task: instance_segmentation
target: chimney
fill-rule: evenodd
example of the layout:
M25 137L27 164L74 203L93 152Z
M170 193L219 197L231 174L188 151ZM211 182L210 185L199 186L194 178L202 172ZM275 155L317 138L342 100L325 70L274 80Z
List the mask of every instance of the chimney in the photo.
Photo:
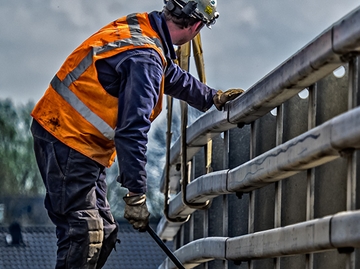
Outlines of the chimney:
M6 241L9 246L24 246L24 244L22 236L21 227L19 223L17 222L13 222L9 227L9 232L11 233L6 236Z

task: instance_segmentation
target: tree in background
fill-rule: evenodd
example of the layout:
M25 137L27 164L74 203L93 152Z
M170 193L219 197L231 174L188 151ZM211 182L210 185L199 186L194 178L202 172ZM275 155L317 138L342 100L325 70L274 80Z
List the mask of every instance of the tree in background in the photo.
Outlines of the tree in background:
M0 196L44 196L45 190L36 162L33 147L33 139L30 131L30 127L32 120L30 114L34 106L34 102L30 101L24 105L15 106L11 99L0 99ZM149 140L147 156L148 160L147 168L148 174L148 204L151 215L158 218L162 215L163 202L164 198L159 190L159 186L165 161L165 150L166 116L158 117L149 134ZM127 189L122 188L116 180L118 173L118 166L116 162L111 168L107 169L107 181L109 188L108 196L114 216L117 218L123 218L124 203L122 197L126 194ZM175 135L173 137L174 141L178 136L178 128L174 128ZM173 126L179 126L179 122L175 121Z
M33 101L26 104L15 107L13 103L10 99L0 100L0 182L1 186L0 191L0 196L17 195L36 196L45 192L40 174L37 167L33 150L33 142L30 130L31 118L30 113L34 106Z

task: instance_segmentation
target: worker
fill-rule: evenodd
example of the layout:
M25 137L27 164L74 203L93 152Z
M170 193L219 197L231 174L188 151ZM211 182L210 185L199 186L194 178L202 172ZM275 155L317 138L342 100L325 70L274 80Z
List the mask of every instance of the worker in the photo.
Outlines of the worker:
M110 167L117 156L119 168L118 182L129 191L124 198L126 203L124 216L138 231L144 231L148 224L149 214L146 204L146 149L148 141L148 133L151 123L161 113L164 94L180 99L199 110L206 111L214 104L220 111L226 102L233 99L242 93L241 89L230 90L222 92L209 87L175 65L173 61L176 57L173 45L181 45L189 41L197 35L204 25L211 26L217 20L216 0L167 0L162 11L158 12L131 14L113 21L89 37L69 55L50 83L44 95L36 105L31 114L33 118L31 129L34 139L34 149L39 169L46 188L45 206L52 221L56 225L57 247L56 269L102 268L116 243L118 227L111 213L107 199L106 172L105 168Z

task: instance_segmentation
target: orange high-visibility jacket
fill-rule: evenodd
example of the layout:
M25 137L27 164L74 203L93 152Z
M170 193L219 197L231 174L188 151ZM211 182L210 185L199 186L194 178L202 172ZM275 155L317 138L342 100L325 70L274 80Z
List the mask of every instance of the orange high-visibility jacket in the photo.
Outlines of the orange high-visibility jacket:
M114 134L117 121L118 103L118 98L114 97L107 93L98 80L95 61L113 56L127 50L142 48L151 48L157 51L162 58L165 71L166 61L159 36L151 27L147 13L141 14L132 14L114 21L101 29L86 40L76 49L71 53L53 79L44 95L37 104L31 114L34 119L42 125L45 129L62 142L72 148L107 167L111 166L115 158L115 151ZM164 76L162 86L157 104L153 109L150 119L152 121L160 114L162 107L162 99L164 88Z

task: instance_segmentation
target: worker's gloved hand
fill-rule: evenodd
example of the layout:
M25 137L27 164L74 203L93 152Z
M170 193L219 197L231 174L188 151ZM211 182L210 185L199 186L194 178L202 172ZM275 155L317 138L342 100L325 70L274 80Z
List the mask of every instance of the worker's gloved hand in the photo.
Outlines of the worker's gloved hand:
M131 196L127 195L123 198L126 204L125 207L124 217L128 220L130 224L132 224L134 229L138 230L141 232L145 232L147 226L149 222L149 215L148 209L146 203L146 197L145 193L140 195L135 195Z
M224 92L220 90L219 89L215 95L214 94L213 100L215 107L220 111L221 111L225 104L227 102L234 99L240 95L245 91L241 89L230 89Z

